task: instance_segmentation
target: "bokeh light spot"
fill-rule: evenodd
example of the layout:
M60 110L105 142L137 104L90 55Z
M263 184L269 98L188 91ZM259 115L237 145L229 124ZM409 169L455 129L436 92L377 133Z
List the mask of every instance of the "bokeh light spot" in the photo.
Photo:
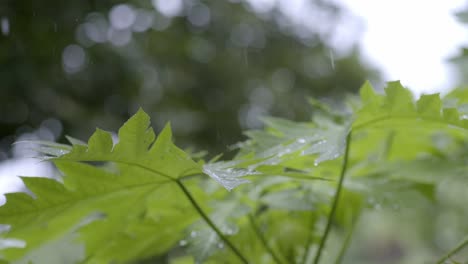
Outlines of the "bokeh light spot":
M75 73L81 70L84 66L86 59L86 54L84 50L81 46L74 44L68 46L63 50L62 57L62 61L64 69L67 73Z

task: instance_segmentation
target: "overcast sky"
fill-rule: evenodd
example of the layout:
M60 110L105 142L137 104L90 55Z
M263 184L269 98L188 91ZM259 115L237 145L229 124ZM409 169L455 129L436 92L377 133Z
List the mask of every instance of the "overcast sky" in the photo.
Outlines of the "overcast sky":
M435 1L411 0L374 1L363 0L339 0L356 16L361 17L364 30L360 40L362 49L368 59L381 67L385 74L385 80L399 80L418 94L424 92L436 92L452 88L454 84L454 78L450 71L450 64L446 60L451 56L456 55L460 46L464 43L468 43L468 28L458 23L453 15L455 11L468 4L465 0Z

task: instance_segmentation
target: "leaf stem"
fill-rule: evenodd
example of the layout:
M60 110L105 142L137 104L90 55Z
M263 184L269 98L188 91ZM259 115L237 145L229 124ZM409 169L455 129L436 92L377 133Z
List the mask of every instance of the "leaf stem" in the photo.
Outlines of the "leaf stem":
M321 256L332 225L333 218L337 209L338 205L339 198L347 168L348 162L349 153L351 136L351 130L346 137L346 142L345 151L343 159L342 167L339 180L334 197L332 202L332 206L328 218L327 223L316 254L314 260L313 264L318 264Z
M445 255L436 262L438 264L442 264L447 260L464 248L464 247L468 246L468 236L466 236L456 247L451 250Z
M249 220L251 225L254 230L255 233L262 243L265 248L271 256L273 258L274 262L278 264L282 264L281 260L279 258L275 253L273 249L269 246L267 241L265 237L263 235L260 229L256 223L254 218L252 214L249 214Z
M335 264L339 264L342 263L344 257L349 246L354 232L361 213L362 208L360 209L359 209L357 217L354 218L356 219L352 219L353 222L350 229L347 234L339 253L338 256L335 261Z
M175 180L175 181L180 188L184 193L188 199L195 209L204 220L213 230L220 238L233 252L241 261L242 263L247 264L249 263L245 257L242 254L220 230L212 221L199 205L189 191L179 179Z
M301 263L304 264L306 264L310 251L311 245L313 241L313 237L312 232L309 232L307 239L305 250L304 254L303 255ZM315 213L311 212L310 219L310 225L309 223L310 230L313 230L313 226L315 223L315 218L313 214Z

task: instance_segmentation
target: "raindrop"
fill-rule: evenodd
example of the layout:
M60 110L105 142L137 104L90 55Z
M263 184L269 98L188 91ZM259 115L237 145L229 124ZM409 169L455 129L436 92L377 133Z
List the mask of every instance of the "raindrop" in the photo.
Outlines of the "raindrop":
M22 240L14 239L2 239L0 242L0 249L13 248L25 248L26 244L26 242Z
M57 23L55 23L53 24L54 30L54 32L57 32L58 31L58 27Z
M189 243L185 240L180 240L179 243L180 246L185 246Z
M8 18L4 17L2 17L1 20L0 25L2 34L6 36L9 35L10 31L10 24Z
M217 248L221 249L224 248L224 244L222 243L217 243Z
M243 50L244 60L246 67L249 67L249 63L247 50L245 49Z
M292 152L293 151L289 148L283 148L285 149L281 151L276 155L279 157L281 157Z
M306 143L306 140L303 138L299 138L298 137L297 142L302 144Z
M191 237L193 238L197 237L198 233L195 231L191 231L190 236Z
M333 51L330 49L329 52L329 56L331 64L332 69L335 70L335 63Z
M251 181L241 178L244 176L258 174L257 172L244 169L239 169L233 170L227 167L231 165L228 163L218 162L220 163L215 163L207 164L203 166L203 172L208 175L222 185L229 191L241 184L249 183Z

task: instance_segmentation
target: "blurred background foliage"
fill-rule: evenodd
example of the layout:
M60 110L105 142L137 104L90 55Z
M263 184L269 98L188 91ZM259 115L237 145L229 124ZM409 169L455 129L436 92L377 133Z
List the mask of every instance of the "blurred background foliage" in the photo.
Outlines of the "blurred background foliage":
M456 70L457 74L457 79L461 82L459 83L464 84L468 83L468 46L461 46L460 50L458 55L451 58L451 62L455 65L454 69ZM468 8L465 8L456 13L455 15L457 19L461 24L468 25Z
M35 137L48 140L61 140L65 134L78 138L87 138L96 127L114 131L140 107L151 114L155 128L161 128L167 121L171 122L178 145L218 153L242 139L242 131L261 126L260 116L271 115L297 120L306 120L311 116L306 97L340 99L346 92L356 92L365 79L378 80L378 72L362 62L358 49L352 48L345 52L337 51L330 43L347 11L328 1L316 0L307 2L310 17L301 20L316 21L308 24L286 12L289 1L232 1L198 0L68 1L50 0L46 2L5 0L0 2L0 155L0 159L8 158L10 145L22 134L34 132Z

